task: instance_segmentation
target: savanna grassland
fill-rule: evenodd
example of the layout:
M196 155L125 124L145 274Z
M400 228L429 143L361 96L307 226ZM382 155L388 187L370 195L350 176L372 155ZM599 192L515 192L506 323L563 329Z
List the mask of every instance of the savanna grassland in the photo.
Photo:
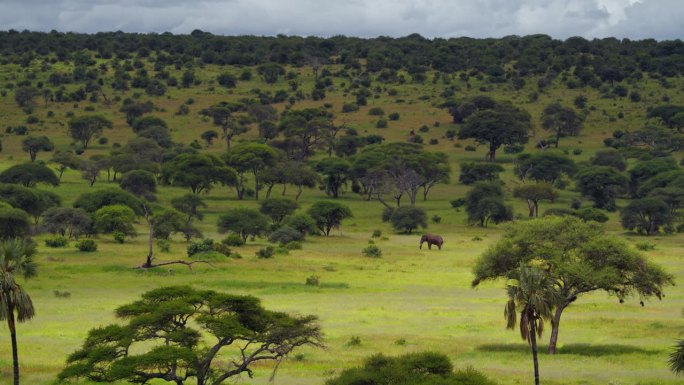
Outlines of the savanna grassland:
M536 76L529 76L521 89L472 77L466 83L453 73L448 84L430 74L423 83L409 81L391 84L372 83L380 87L357 112L342 113L342 105L356 99L347 89L351 80L334 76L323 100L298 99L290 109L325 106L335 115L335 123L354 128L362 135L377 134L389 141L406 141L412 129L423 137L426 150L447 153L452 171L450 183L435 186L426 202L420 196L417 205L426 209L429 217L440 216L439 224L431 220L427 231L444 236L444 250L418 250L419 235L396 234L388 223L381 222L382 205L376 201L367 201L347 188L338 199L350 207L354 215L328 236L309 236L301 249L267 259L258 259L254 252L270 243L263 237L233 249L243 257L189 268L179 265L147 270L134 268L144 262L147 238L143 220L135 225L139 235L119 245L110 235L97 235L98 252L82 253L73 246L49 249L43 242L48 235L37 235L39 275L23 283L36 305L36 318L18 326L22 383L40 385L53 383L68 354L79 348L89 329L114 322L113 309L136 299L145 291L162 286L182 284L259 297L268 309L319 316L327 349L303 348L280 365L274 382L282 384L321 384L345 368L359 364L365 357L380 352L391 355L432 349L447 354L458 368L473 366L501 384L527 384L533 380L528 344L520 339L518 332L506 330L503 311L506 300L503 281L482 284L476 289L471 288L473 261L501 236L506 225L468 226L464 211L451 208L450 201L464 196L470 187L458 183L459 163L484 160L486 145L466 152L472 140L448 140L446 132L457 128L439 95L448 87L453 87L458 98L485 94L499 100L508 100L531 113L534 129L525 150L533 153L536 141L549 136L538 124L543 107L556 101L571 107L577 95L587 96L587 116L580 136L561 138L560 147L576 162L588 161L615 129L634 130L648 124L647 109L668 97L671 104L684 104L684 82L678 77L666 78L667 86L646 74L642 80L623 83L640 94L638 102L589 87L568 88L559 78L539 92ZM682 381L667 369L667 358L674 342L684 331L681 315L684 297L680 286L668 287L662 301L651 299L641 306L637 297L620 303L616 297L600 292L580 297L564 314L559 341L559 355L540 354L541 376L544 384L676 384ZM207 147L199 135L215 126L198 112L218 102L254 97L256 88L267 92L290 89L286 77L268 85L258 75L229 89L216 84L217 75L228 72L238 77L245 67L197 63L193 68L196 79L190 87L169 87L163 96L147 96L141 89L113 90L108 85L113 70L102 74L108 98L151 100L156 108L151 114L167 121L174 141L186 144L198 139L206 153L223 154L226 146L220 138ZM120 110L121 101L44 102L39 96L31 113L39 122L26 124L27 115L16 105L11 88L0 99L0 128L26 125L30 134L50 136L57 150L70 149L73 141L67 135L68 115L100 114L113 121L113 128L103 131L107 144L92 143L80 157L109 153L114 143L124 144L135 136ZM663 234L647 237L623 231L617 212L610 212L606 229L632 246L649 242L656 247L643 252L673 275L678 285L684 282L684 234ZM232 207L259 207L253 198L238 200L233 189L217 186L205 195L205 219L196 224L206 238L221 239L216 225L219 214ZM103 173L91 188L77 170L67 170L59 187L38 187L58 193L67 207L82 193L116 185ZM23 80L32 72L32 82L47 81L37 57L27 67L9 63L0 65L0 87ZM20 147L24 136L7 133L2 137L1 169L29 160ZM0 327L0 382L11 379L11 354L6 324ZM502 176L508 192L520 183L512 173L514 155L500 151L496 161L506 169ZM314 88L314 71L308 66L287 66L305 93ZM169 252L155 251L159 261L185 259L188 242L174 236ZM542 202L541 211L553 207L567 207L580 196L571 181L554 203ZM398 120L389 120L387 128L375 128L378 117L367 114L374 107L401 114ZM188 192L185 188L161 186L157 195L161 206ZM301 212L327 195L316 187L305 190L299 202ZM257 365L255 379L241 377L238 383L268 383L272 364ZM382 251L382 258L367 258L361 252L377 228L383 236L372 239ZM508 194L506 201L514 206L518 221L527 220L527 203ZM235 138L235 143L258 139L258 131L254 124L248 132ZM175 113L189 98L194 100L185 116ZM57 61L52 69L66 73L74 68ZM325 63L319 67L335 73L345 66ZM185 70L166 68L173 77L181 78ZM305 285L307 277L318 276L319 286ZM37 160L48 162L53 153L40 152ZM148 72L154 73L152 62L141 59ZM288 187L284 195L293 199L297 189ZM283 112L288 101L272 105ZM282 188L276 185L273 195L280 196ZM546 334L541 340L542 352L548 340ZM98 58L96 64L109 64L109 60ZM54 295L68 291L68 297ZM425 124L428 132L418 131Z

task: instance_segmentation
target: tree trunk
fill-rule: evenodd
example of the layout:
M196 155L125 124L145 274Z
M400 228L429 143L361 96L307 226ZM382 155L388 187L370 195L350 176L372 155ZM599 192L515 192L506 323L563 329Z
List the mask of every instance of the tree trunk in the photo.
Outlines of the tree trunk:
M153 255L153 226L151 218L151 214L148 209L144 204L143 208L145 211L145 218L148 224L149 231L148 238L148 254L146 258L146 261L143 267L148 268L152 267Z
M536 333L535 320L536 319L532 318L532 322L530 324L530 339L532 351L534 370L535 381L535 385L539 385L539 377L538 354L537 350Z
M558 130L556 135L556 139L555 148L558 148L559 144L560 136L561 136L561 132L562 131Z
M557 307L551 322L552 328L551 333L548 350L548 354L556 354L557 346L557 342L559 330L559 326L562 313L566 305L561 306Z
M9 302L8 300L7 307L8 312L7 317L8 327L10 331L12 351L13 365L13 369L14 385L19 385L19 371L18 348L16 336L16 328L14 316L14 307L10 300Z
M534 201L534 203L535 217L539 218L538 217L538 201Z
M270 198L271 193L274 186L274 183L270 183L268 188L266 192L266 197L267 199Z
M259 201L259 180L256 174L255 175L255 200Z
M528 217L532 218L533 217L535 216L535 207L532 201L528 199L527 201L528 207Z
M285 196L286 192L287 184L285 183L283 183L283 189L281 195L281 196ZM300 187L300 192L301 190L301 185Z
M295 199L297 202L300 197L303 191L303 189L301 185L298 186L298 191L295 197Z
M224 126L222 126L224 137L226 141L227 150L230 151L231 147L231 138L228 134L228 127Z
M496 147L493 145L495 144L490 144L489 157L489 161L494 162L495 162L496 158Z

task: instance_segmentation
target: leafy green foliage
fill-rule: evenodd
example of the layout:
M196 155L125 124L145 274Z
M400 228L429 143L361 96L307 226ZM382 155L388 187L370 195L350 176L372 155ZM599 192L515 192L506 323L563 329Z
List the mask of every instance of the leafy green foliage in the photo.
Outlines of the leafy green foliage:
M0 173L0 183L20 184L26 187L33 187L39 183L43 183L54 186L59 185L59 179L51 169L44 165L36 163L25 163L11 166Z
M230 210L219 216L218 223L219 232L225 232L229 231L233 233L238 234L242 237L243 242L245 242L249 236L255 237L260 235L268 229L268 218L256 210L248 208L235 208Z
M92 239L85 239L81 240L76 243L76 247L79 251L84 252L93 252L97 251L97 243Z
M312 218L316 226L323 235L329 236L331 229L339 226L344 219L349 218L353 216L350 208L343 204L331 201L318 201L311 206L307 211L308 215Z
M427 228L427 215L425 210L419 207L413 206L403 206L397 208L392 211L388 218L394 230L408 234L411 234L413 230L420 228Z
M482 227L486 227L490 221L496 224L513 219L513 213L512 208L504 203L504 195L500 183L496 182L477 182L467 194L465 198L466 202L465 204L469 223L477 223Z
M661 227L670 225L672 220L670 209L664 201L655 197L648 197L644 198L631 200L627 206L622 209L621 214L621 223L624 228L648 235L652 235L658 233Z
M228 167L219 159L211 155L203 154L186 154L178 155L170 161L165 163L162 172L162 181L173 186L184 187L189 187L193 194L198 194L211 189L213 185L217 184L226 185L234 185L237 181L237 174L232 168Z
M470 185L478 181L493 181L499 179L499 174L505 170L501 165L493 163L464 162L460 164L461 172L459 176L459 182L460 182L466 185Z
M615 197L627 188L628 182L628 178L614 168L606 166L590 166L582 169L575 175L577 187L583 195L591 198L594 202L594 206L598 208L605 208L609 210L615 210Z
M410 353L397 357L390 357L379 354L368 358L361 367L344 370L336 377L326 381L326 385L354 385L358 384L379 385L427 385L431 384L448 385L494 385L495 383L476 370L470 368L454 372L452 364L444 354L432 352L420 352L418 353Z
M174 383L183 383L192 377L199 383L222 384L230 378L245 373L251 376L253 364L266 360L280 360L302 345L321 346L321 334L316 318L312 316L293 316L264 309L257 298L225 294L207 290L195 290L185 285L155 289L143 294L141 300L119 307L115 316L126 323L109 325L91 330L82 347L67 358L67 365L59 375L60 381L80 377L99 382L125 381L143 383L155 378ZM230 361L219 360L219 357L230 357Z

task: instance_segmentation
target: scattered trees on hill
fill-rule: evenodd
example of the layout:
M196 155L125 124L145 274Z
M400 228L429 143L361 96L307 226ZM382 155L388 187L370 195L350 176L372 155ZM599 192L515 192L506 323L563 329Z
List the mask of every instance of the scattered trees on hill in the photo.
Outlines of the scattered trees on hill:
M560 217L551 216L519 223L515 226L508 229L502 240L488 249L478 260L473 270L475 277L472 283L474 287L483 281L500 278L511 279L519 276L521 264L536 267L547 274L560 298L555 304L549 348L549 353L555 353L562 312L583 294L601 290L617 296L621 301L635 294L642 300L651 297L662 298L664 287L673 284L673 277L619 240L607 235L599 224L594 222L585 222L572 216Z
M232 139L236 136L244 133L248 131L248 121L245 116L239 116L238 112L244 111L244 105L237 103L221 102L199 112L203 115L212 119L213 123L221 128L226 144L228 150L232 149L231 148Z
M208 290L198 290L185 286L157 288L144 293L141 299L117 308L116 317L127 322L91 329L81 348L67 357L67 364L58 377L63 381L79 377L98 382L124 381L146 383L151 380L182 384L193 378L200 384L219 385L236 376L246 373L251 376L256 365L266 361L278 362L301 346L322 347L322 338L317 319L313 316L293 316L264 309L257 298L225 294ZM218 358L229 357L227 362Z

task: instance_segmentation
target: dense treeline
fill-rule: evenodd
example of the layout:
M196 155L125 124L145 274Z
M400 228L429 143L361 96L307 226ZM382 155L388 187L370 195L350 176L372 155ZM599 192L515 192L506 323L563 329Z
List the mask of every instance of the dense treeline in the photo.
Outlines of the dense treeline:
M684 44L680 41L635 40L610 38L588 40L580 37L557 40L546 35L510 36L498 39L444 38L427 39L415 33L401 38L381 37L367 39L339 36L329 38L286 36L267 37L247 36L220 36L197 30L188 35L158 34L141 34L117 32L90 34L66 33L52 31L48 33L11 30L0 32L0 53L3 61L26 65L38 56L53 55L53 60L62 61L71 60L83 49L94 51L103 59L129 59L134 55L145 57L156 51L156 60L168 64L180 64L197 59L207 64L252 66L270 62L296 66L334 63L359 66L359 59L364 60L370 72L404 69L419 76L429 69L448 73L456 71L474 70L496 78L560 72L573 69L575 77L589 85L597 79L613 81L642 72L656 73L669 77L684 73Z

